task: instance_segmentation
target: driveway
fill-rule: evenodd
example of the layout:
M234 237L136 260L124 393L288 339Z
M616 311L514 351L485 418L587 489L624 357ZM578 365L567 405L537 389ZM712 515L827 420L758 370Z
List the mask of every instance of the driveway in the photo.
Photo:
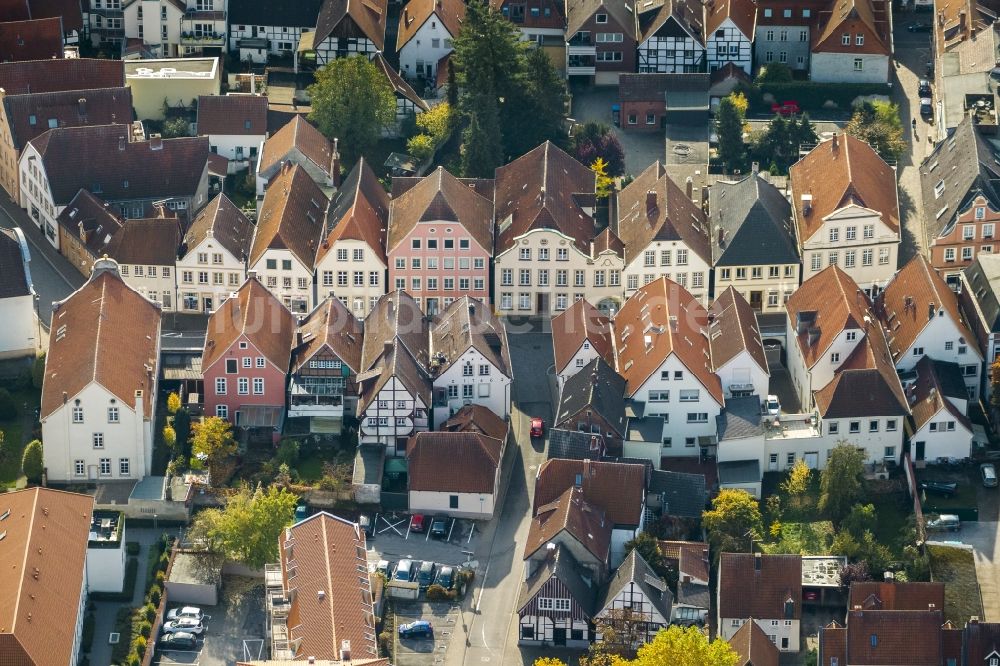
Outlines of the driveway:
M995 622L1000 621L1000 533L998 533L998 506L1000 506L1000 495L996 489L989 489L979 486L977 490L980 518L980 522L966 522L962 524L961 537L962 541L973 546L977 573L985 615L984 621Z
M637 176L657 160L664 161L666 157L665 150L665 136L663 131L641 132L625 132L612 124L611 106L618 103L618 87L600 87L596 88L574 88L571 92L572 96L570 118L581 124L592 121L600 122L612 127L625 152L626 173Z

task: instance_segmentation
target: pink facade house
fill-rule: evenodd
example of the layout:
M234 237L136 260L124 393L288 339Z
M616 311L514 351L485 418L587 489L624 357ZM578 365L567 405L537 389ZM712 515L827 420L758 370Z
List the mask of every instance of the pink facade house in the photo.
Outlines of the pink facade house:
M406 290L427 315L442 311L455 300L467 296L486 301L489 295L490 261L493 250L493 201L477 193L477 186L489 188L488 181L462 181L440 167L435 172L421 179L402 179L402 188L395 182L389 217L387 247L391 290Z
M202 368L205 389L204 406L206 415L224 417L238 427L271 430L277 442L285 414L286 384L296 324L295 318L285 306L263 286L255 276L251 276L233 296L224 301L209 319L202 359Z

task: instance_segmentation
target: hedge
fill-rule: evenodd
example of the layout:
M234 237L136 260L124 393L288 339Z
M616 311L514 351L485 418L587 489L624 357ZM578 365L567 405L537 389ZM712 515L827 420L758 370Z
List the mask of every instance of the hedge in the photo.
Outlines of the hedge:
M854 100L859 96L878 95L889 95L890 87L885 84L865 84L821 83L805 81L794 81L787 83L765 83L748 87L744 86L740 89L748 98L750 112L758 113L771 111L771 102L764 102L764 96L770 94L776 102L795 101L802 111L817 111L826 109L826 102L832 102L838 109L849 111Z

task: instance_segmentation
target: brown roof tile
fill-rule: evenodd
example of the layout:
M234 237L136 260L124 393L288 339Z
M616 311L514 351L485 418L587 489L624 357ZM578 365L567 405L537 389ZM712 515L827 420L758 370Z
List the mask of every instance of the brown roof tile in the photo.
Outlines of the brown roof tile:
M710 343L713 367L717 369L737 356L741 351L746 350L759 367L767 373L768 367L755 313L746 300L740 293L730 286L714 301L710 310L710 316L715 317L709 325Z
M189 252L206 238L211 237L238 260L243 260L248 256L254 233L254 225L238 207L224 194L221 193L214 198L198 213L184 237L184 242Z
M54 17L60 17L62 21L62 27L65 32L83 30L83 20L81 8L81 0L29 0L31 17L35 19ZM88 0L82 0L85 4Z
M443 424L441 429L453 432L478 432L493 438L505 440L508 432L508 424L488 408L481 405L471 404L462 407Z
M853 582L850 587L849 598L849 610L904 610L908 611L925 610L944 610L944 583L936 582L890 582L869 581L865 582Z
M615 361L614 354L613 333L610 320L585 299L580 299L551 319L551 326L556 372L564 370L585 341L589 341L593 348L610 366L614 367Z
M264 96L239 94L226 95L199 96L197 107L197 122L198 134L202 136L213 135L267 135L267 119L268 99Z
M709 562L708 555L709 547L707 543L694 542L690 542L679 548L678 571L681 576L686 575L699 580L709 581Z
M612 230L607 226L594 240L594 255L597 256L605 252L611 252L620 257L624 257L624 244Z
M428 368L429 326L420 308L412 297L404 291L394 291L382 296L366 318L366 332L362 355L362 371L368 370L376 364L386 348L384 344L398 337L407 351L422 368Z
M289 168L285 169L270 183L259 212L248 264L254 266L268 249L288 249L305 266L311 270L314 264L317 243L321 235L323 220L328 200L320 188L299 164L294 164Z
M37 137L49 129L54 120L59 127L69 127L87 125L128 124L132 122L132 102L131 89L126 87L15 95L8 95L3 98L4 110L7 116L15 149L20 150L29 141Z
M777 647L755 621L750 621L743 624L729 640L729 644L739 657L735 666L778 666L780 653Z
M889 33L888 4L883 0L837 0L831 11L824 12L821 21L825 20L822 31L815 37L812 48L813 52L827 52L875 55L889 55L891 51L889 44ZM864 43L859 47L854 39L849 45L843 45L841 38L842 33L859 34L864 35Z
M995 651L1000 655L1000 623L992 622L985 622L981 621L969 622L964 629L967 660L966 664L987 664L986 658ZM946 634L952 634L949 630ZM945 656L953 656L952 653Z
M798 243L805 244L821 228L825 217L843 207L854 204L877 212L890 230L898 233L900 216L896 188L896 174L868 144L852 136L844 134L822 142L789 169L792 189L792 206L797 227ZM804 193L812 196L811 210L808 216L803 216L801 200Z
M831 621L828 625L821 627L819 634L819 648L820 654L824 662L828 664L832 663L831 658L836 659L838 664L847 664L847 629L839 624L835 621Z
M535 486L534 506L536 515L544 505L554 501L568 489L575 487L579 476L583 497L606 513L609 523L620 525L638 525L645 502L646 477L647 471L646 466L640 464L584 460L552 459L542 464L538 471Z
M321 349L328 348L356 374L360 371L362 346L364 337L364 323L359 320L335 297L327 297L297 325L297 340L301 340L293 350L291 367L293 372L297 372Z
M801 555L784 555L737 553L722 553L719 568L719 586L718 601L720 618L800 619L802 615L802 604ZM792 601L790 608L785 602Z
M712 264L708 222L704 213L667 174L663 165L658 161L648 168L618 194L618 210L617 232L624 245L626 265L630 263L647 249L650 243L658 241L681 241L707 263Z
M336 35L343 36L347 34L356 35L358 30L375 45L376 51L381 52L384 48L387 14L387 0L325 0L320 9L316 22L316 32L313 43L318 46L326 38ZM346 19L348 24L342 25Z
M785 304L789 325L794 328L800 313L805 321L812 317L810 325L804 326L802 332L797 335L797 342L808 367L812 367L819 359L825 356L826 351L844 329L863 330L865 316L870 316L868 298L839 266L830 266L804 281ZM818 330L819 336L810 345L808 329Z
M446 221L461 224L481 248L489 254L493 254L493 207L492 202L476 193L472 188L464 184L442 167L438 167L432 174L425 177L418 183L391 201L386 248L389 253L401 242L422 222Z
M386 77L395 94L402 97L411 102L419 109L426 111L430 109L429 105L424 101L399 73L384 57L381 52L377 52L371 60Z
M523 558L527 559L565 530L570 535L579 542L602 564L606 564L608 560L613 524L602 508L587 501L585 494L581 489L569 486L549 502L540 505L531 521L524 552Z
M708 334L708 314L704 307L684 288L664 276L642 287L625 302L613 321L618 372L626 379L629 396L638 390L671 354L675 354L720 405L725 401L719 377L713 372Z
M4 0L0 5L0 21L4 22L28 20L32 18L28 0Z
M847 619L847 664L877 664L881 666L941 666L941 627L943 620L942 611L878 611L849 611Z
M751 0L716 0L706 6L706 21L705 34L709 35L715 32L727 18L731 19L738 29L749 39L753 42L756 21L757 9L756 3Z
M594 236L594 221L584 209L594 207L595 177L592 171L550 142L546 142L495 171L495 218L498 226L496 255L514 247L516 238L534 229L553 229L569 237L583 253L590 255L590 243Z
M150 219L126 219L119 230L113 234L111 240L105 248L107 255L122 264L135 264L173 267L176 263L181 237L180 221L176 218L154 218Z
M468 296L463 296L450 304L436 319L430 330L431 364L437 374L443 373L469 349L474 349L506 376L511 377L512 371L505 329L499 319L489 306Z
M136 402L135 390L148 392L154 387L146 370L151 367L154 378L157 371L160 330L160 309L126 284L114 271L96 270L83 286L53 308L50 330L55 332L47 355L41 402L41 418L45 419L63 404L63 393L71 399L92 382L98 383L133 410ZM152 401L144 398L145 417L151 417Z
M459 34L466 11L466 4L461 0L410 0L403 8L400 13L396 51L398 51L413 38L419 29L431 16L436 15L438 19L453 38Z
M52 59L6 63L0 63L0 85L9 95L20 94L120 87L125 85L124 71L121 61L101 59L76 58L72 59Z
M903 354L909 353L910 347L933 318L943 313L949 317L966 341L974 340L973 334L966 325L959 309L957 296L923 255L918 254L899 270L876 300L876 309L886 330L893 358L898 361Z
M321 244L317 254L317 264L321 261L337 241L344 239L364 241L375 252L383 264L387 264L384 242L389 214L390 200L385 190L363 156L358 161L333 197L327 210Z
M287 158L292 150L298 148L302 155L327 175L331 175L332 145L321 132L312 125L301 115L296 115L291 120L274 133L265 141L259 164L259 172L264 173L280 167L281 162Z
M81 189L57 217L57 222L64 231L78 240L94 259L108 253L108 248L114 236L122 227L124 222L117 213L117 208L114 213L108 204L85 189Z
M342 643L349 640L351 657L358 660L378 657L375 636L375 622L371 606L371 594L365 559L365 536L356 524L322 511L282 531L279 542L286 592L295 589L288 621L290 643L297 646L295 656L300 664L307 656L332 660L339 659ZM288 564L294 561L293 576Z
M419 491L492 494L503 449L504 441L473 432L420 432L410 438L406 452L408 464L408 491ZM460 468L461 474L453 473Z
M972 426L966 415L956 408L943 384L941 374L950 372L952 376L943 378L957 383L962 392L958 397L966 399L964 382L958 364L933 361L929 356L925 356L915 365L916 377L912 385L906 392L915 427L919 430L943 409L949 413L961 424L971 431Z
M0 57L4 62L25 61L48 59L58 59L63 57L63 36L62 23L59 17L0 23Z
M249 278L232 297L226 299L210 317L208 322L201 368L206 370L228 353L236 340L244 336L275 366L284 372L288 369L296 324L296 320L286 307L255 278Z
M5 494L0 505L0 512L8 514L0 525L5 536L0 549L0 568L5 572L0 578L0 661L11 666L40 666L68 663L73 659L81 591L84 583L87 549L93 505L92 496L41 488L32 488Z

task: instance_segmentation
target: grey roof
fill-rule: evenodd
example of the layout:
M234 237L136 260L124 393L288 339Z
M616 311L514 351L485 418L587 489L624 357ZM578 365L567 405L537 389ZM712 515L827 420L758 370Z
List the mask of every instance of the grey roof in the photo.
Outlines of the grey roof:
M748 438L763 435L763 428L761 424L761 412L759 398L755 396L728 398L724 408L716 418L719 441Z
M22 243L20 233L9 229L0 229L0 298L10 298L28 295L32 293L32 289L27 265L28 251L26 244Z
M706 507L707 497L706 481L704 475L660 470L653 470L647 495L656 494L661 496L663 500L663 514L682 517L699 518Z
M543 585L549 580L554 577L561 581L569 590L573 597L574 601L586 614L588 618L593 617L595 610L595 592L584 579L581 568L569 551L557 544L553 552L540 564L532 575L522 584L517 604L518 611L524 608L541 590Z
M933 367L933 371L937 375L941 393L946 397L964 400L968 400L968 395L960 367L957 363L935 360L931 360Z
M662 442L664 422L663 417L658 416L640 417L634 418L630 418L628 422L627 431L627 439L631 441L644 442Z
M599 355L568 379L563 385L555 424L560 425L563 421L588 408L600 415L616 430L619 435L624 436L626 419L624 402L625 380L612 369Z
M609 14L614 22L624 29L629 30L628 36L635 39L635 18L632 7L634 3L629 3L624 0L574 0L566 3L566 28L565 33L567 40L577 33L583 26L598 10L602 9Z
M711 597L709 586L692 583L678 582L678 592L676 600L677 604L706 609L710 609Z
M606 451L602 438L588 433L565 429L553 428L548 431L548 459L558 458L562 459L591 460L603 458ZM595 449L595 438L598 442Z
M668 77L665 91L666 111L703 110L707 111L709 107L709 97L710 75L701 73L677 73L662 75Z
M718 182L710 188L710 217L713 266L749 266L765 264L797 264L799 260L791 218L791 206L783 194L772 184L759 175L752 174L737 182Z
M653 605L663 618L669 621L673 596L667 585L653 570L640 554L637 549L633 549L625 559L598 595L597 608L599 612L607 609L618 595L630 582L634 582L649 603Z
M316 24L322 0L230 0L228 5L229 23L232 27L241 24L269 26L279 26L313 28Z
M1000 290L1000 254L989 254L979 253L971 265L965 268L964 273L972 297L977 303L985 319L985 323L991 332L1000 331L1000 299L998 299L998 290Z
M721 462L717 464L718 473L718 477L720 485L731 484L740 484L753 483L761 481L761 473L759 460L752 460Z
M939 236L950 232L960 212L965 209L976 194L981 192L994 208L1000 208L1000 141L996 135L987 135L968 116L955 129L951 137L938 144L932 153L920 165L921 190L923 201L925 220L935 235ZM938 197L935 190L941 181L945 187ZM978 159L971 159L974 154Z

